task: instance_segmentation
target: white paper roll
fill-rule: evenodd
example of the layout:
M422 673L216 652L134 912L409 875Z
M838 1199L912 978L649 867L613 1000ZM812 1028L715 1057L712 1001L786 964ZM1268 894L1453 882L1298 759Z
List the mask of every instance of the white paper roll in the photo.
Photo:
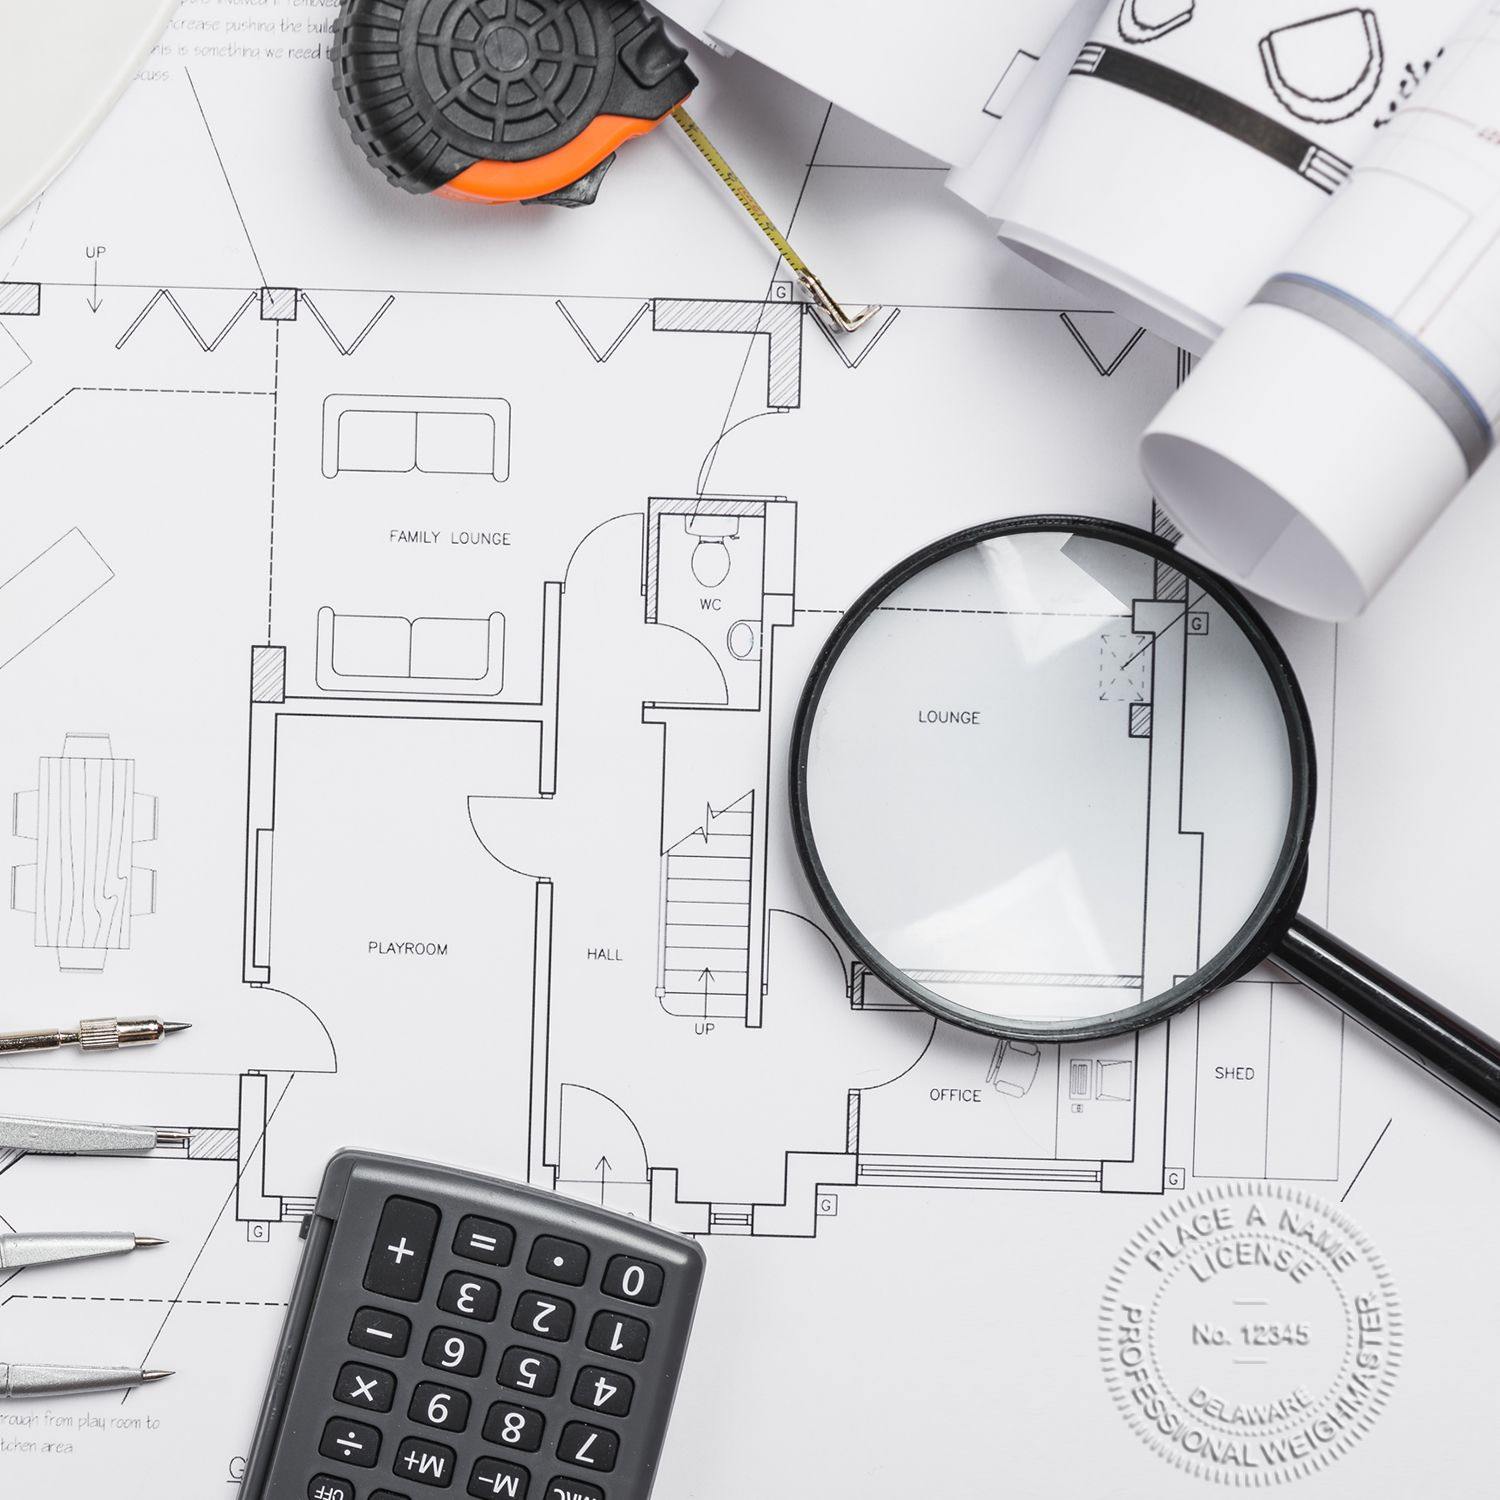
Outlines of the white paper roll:
M1194 352L1201 352L1248 300L1338 188L1471 7L1474 0L1376 0L1366 6L1328 7L1323 0L1259 0L1252 5L1193 0L1112 0L1076 63L1027 161L993 205L1005 243L1079 290Z
M1358 614L1459 488L1467 474L1459 446L1433 409L1403 379L1341 334L1286 308L1256 305L1243 312L1149 428L1140 446L1143 469L1165 509L1221 571L1275 603L1324 619L1346 619Z
M1488 0L1447 49L1424 86L1388 126L1345 188L1151 425L1142 441L1142 464L1165 509L1225 571L1279 604L1328 619L1349 618L1363 609L1491 450L1500 395L1500 2Z
M961 166L973 160L997 125L1003 104L1029 70L1076 0L899 0L654 0L655 8L717 46L744 53L885 132L948 165Z

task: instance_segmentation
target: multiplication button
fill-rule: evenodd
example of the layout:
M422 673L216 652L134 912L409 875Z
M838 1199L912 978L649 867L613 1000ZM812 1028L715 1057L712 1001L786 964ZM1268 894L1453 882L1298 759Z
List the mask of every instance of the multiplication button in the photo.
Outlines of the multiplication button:
M366 1290L399 1300L415 1302L420 1300L435 1242L440 1217L437 1207L406 1198L393 1197L386 1201L371 1250L363 1284Z
M395 1376L389 1372L372 1366L351 1362L344 1365L335 1384L334 1393L336 1401L365 1410L380 1413L389 1412L393 1403L396 1386Z

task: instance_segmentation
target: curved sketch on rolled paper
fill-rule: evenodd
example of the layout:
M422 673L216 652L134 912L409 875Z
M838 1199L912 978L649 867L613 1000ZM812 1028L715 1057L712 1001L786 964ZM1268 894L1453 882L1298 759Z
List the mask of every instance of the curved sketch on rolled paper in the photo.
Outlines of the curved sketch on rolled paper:
M1197 0L1122 0L1118 24L1120 35L1126 42L1137 45L1154 41L1188 24L1194 17Z
M1297 119L1317 123L1333 123L1355 115L1373 100L1383 74L1384 50L1378 19L1373 10L1350 8L1271 30L1258 44L1268 86L1285 109Z

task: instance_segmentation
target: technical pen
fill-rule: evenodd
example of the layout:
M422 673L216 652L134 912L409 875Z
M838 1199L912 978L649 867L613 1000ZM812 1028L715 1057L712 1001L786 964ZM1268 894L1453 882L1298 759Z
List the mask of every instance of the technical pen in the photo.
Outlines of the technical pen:
M165 1240L122 1232L27 1233L0 1234L0 1271L124 1254L165 1244Z
M173 1371L14 1364L0 1364L0 1398L46 1397L127 1389L168 1378Z
M189 1131L153 1127L53 1120L31 1117L0 1116L0 1149L52 1155L74 1154L144 1156L159 1148L190 1145Z
M66 1046L77 1046L86 1052L158 1043L167 1035L188 1029L190 1023L166 1022L153 1018L118 1019L113 1017L82 1020L74 1030L50 1030L0 1034L0 1055L54 1050Z

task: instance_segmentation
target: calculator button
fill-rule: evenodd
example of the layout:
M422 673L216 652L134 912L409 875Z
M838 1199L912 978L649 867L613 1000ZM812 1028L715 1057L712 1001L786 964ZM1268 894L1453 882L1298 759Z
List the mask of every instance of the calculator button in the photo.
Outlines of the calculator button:
M377 1429L366 1424L335 1419L326 1424L319 1450L322 1456L342 1462L354 1467L373 1468L378 1460L382 1436Z
M452 1272L444 1279L438 1299L438 1307L447 1312L481 1321L493 1321L498 1310L501 1290L498 1284L485 1278L469 1276L462 1272Z
M560 1369L559 1361L550 1355L514 1345L503 1356L498 1375L499 1384L542 1397L551 1396L556 1390Z
M470 1397L464 1392L431 1382L423 1382L416 1387L408 1411L410 1419L423 1425L448 1431L460 1432L467 1426L470 1408Z
M527 1407L500 1400L491 1406L483 1426L483 1437L487 1443L505 1446L520 1452L536 1452L540 1447L545 1424L543 1413Z
M356 1492L351 1482L345 1479L326 1475L319 1475L309 1482L307 1493L308 1500L356 1500Z
M335 1384L334 1395L339 1402L379 1413L388 1412L392 1407L396 1386L395 1376L389 1372L370 1366L351 1362L344 1365Z
M415 1438L407 1438L400 1444L392 1469L401 1479L431 1487L448 1487L452 1483L457 1456L453 1449L443 1445Z
M564 1462L594 1469L601 1473L613 1471L618 1454L619 1440L614 1432L581 1422L571 1422L564 1429L558 1445L558 1456Z
M666 1274L661 1266L653 1262L617 1255L608 1262L601 1287L608 1296L648 1306L659 1304Z
M515 1234L511 1227L499 1222L472 1215L466 1217L460 1222L453 1245L453 1251L459 1257L501 1267L509 1265L514 1250Z
M529 1292L518 1298L511 1325L518 1331L534 1334L553 1341L566 1341L571 1333L574 1315L574 1306L566 1300Z
M366 1290L408 1302L420 1300L438 1229L439 1213L434 1206L406 1198L394 1197L387 1201L379 1222L363 1283Z
M549 1483L542 1500L605 1500L604 1491L590 1484L570 1479L558 1478Z
M587 1278L590 1255L587 1246L559 1238L543 1236L536 1240L528 1260L527 1269L530 1274L547 1280L580 1287Z
M468 1486L469 1495L488 1500L498 1496L505 1500L525 1500L529 1489L530 1473L521 1466L488 1457L481 1457L475 1464Z
M643 1321L626 1315L602 1312L594 1317L586 1342L590 1350L632 1362L638 1362L644 1358L649 1339L650 1326Z
M385 1354L393 1358L400 1358L406 1354L411 1328L410 1322L401 1315L380 1309L367 1307L361 1309L355 1316L349 1336L349 1343L357 1348Z
M444 1327L436 1327L429 1334L423 1355L423 1363L429 1367L464 1376L473 1376L479 1373L484 1363L486 1348L484 1340L472 1333Z
M634 1392L634 1384L630 1377L620 1373L586 1365L580 1370L573 1387L572 1400L574 1404L585 1409L614 1416L625 1416L629 1412Z
M409 1500L409 1497L395 1493L384 1489L371 1493L369 1500Z

